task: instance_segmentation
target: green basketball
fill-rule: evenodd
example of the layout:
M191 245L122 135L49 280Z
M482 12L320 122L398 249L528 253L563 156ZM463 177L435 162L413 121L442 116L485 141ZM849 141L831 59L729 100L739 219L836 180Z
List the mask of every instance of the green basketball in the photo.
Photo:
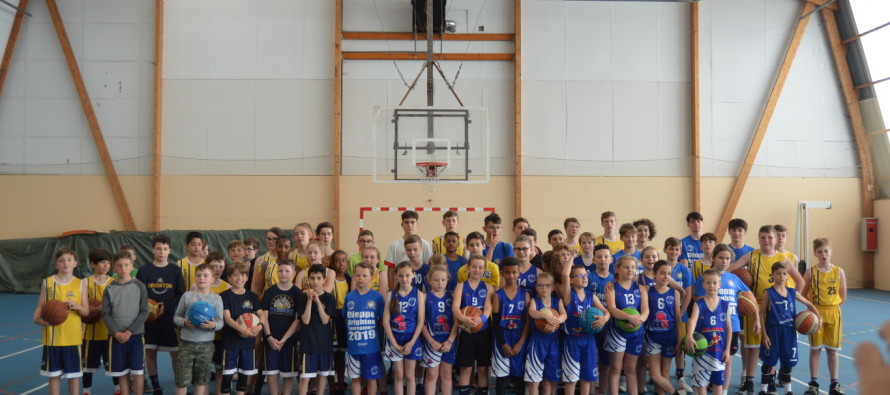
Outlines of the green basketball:
M636 326L628 328L628 322L624 320L616 320L616 326L620 329L626 332L635 332L640 329L640 326ZM632 307L628 307L621 310L627 314L634 315L640 315L639 311Z
M704 335L698 332L693 332L693 339L695 346L695 351L692 355L696 357L702 356L706 351L708 346L708 342ZM682 340L682 347L686 350L686 336L684 336Z

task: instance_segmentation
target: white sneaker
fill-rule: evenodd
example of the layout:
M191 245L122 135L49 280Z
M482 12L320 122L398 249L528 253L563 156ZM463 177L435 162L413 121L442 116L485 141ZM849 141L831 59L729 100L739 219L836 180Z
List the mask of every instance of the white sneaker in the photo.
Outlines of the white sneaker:
M691 386L689 384L686 376L683 376L677 379L677 388L687 393L692 391L693 390Z
M619 388L619 392L627 392L626 378L623 374L622 376L620 376Z

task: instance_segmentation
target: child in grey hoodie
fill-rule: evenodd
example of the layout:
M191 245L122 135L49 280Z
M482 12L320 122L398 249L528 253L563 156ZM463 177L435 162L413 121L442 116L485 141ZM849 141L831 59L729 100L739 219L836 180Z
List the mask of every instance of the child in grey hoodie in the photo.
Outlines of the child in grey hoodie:
M186 395L189 384L194 384L196 393L207 393L214 348L213 343L215 332L223 328L223 306L221 297L210 290L210 286L214 280L213 271L209 264L203 263L195 267L195 284L193 290L186 292L182 297L178 305L173 319L176 326L181 327L178 365L175 372L176 394ZM215 315L213 319L196 326L188 319L188 312L191 306L200 301L205 301L214 306Z
M132 376L133 390L135 394L142 394L144 369L143 339L144 323L148 315L147 294L145 284L131 277L133 262L129 254L125 252L115 254L112 259L113 265L117 278L106 287L103 295L102 306L102 318L112 339L111 344L110 371L105 372L108 376L119 377L121 394L125 395L129 394L130 384L130 376Z

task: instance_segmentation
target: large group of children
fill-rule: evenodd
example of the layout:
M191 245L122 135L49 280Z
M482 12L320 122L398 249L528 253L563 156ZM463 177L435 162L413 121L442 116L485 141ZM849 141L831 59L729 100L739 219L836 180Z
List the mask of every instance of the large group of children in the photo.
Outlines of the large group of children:
M228 255L208 251L208 244L200 232L189 232L185 241L188 256L175 263L169 262L171 239L161 234L151 239L153 261L134 270L135 250L126 247L115 254L97 248L88 254L93 275L83 280L74 277L75 253L63 247L55 255L56 274L44 280L33 321L44 327L41 373L49 377L49 392L58 395L63 378L73 394L91 392L93 376L102 361L119 394L164 393L158 378L158 350L171 353L177 394L208 394L213 380L216 394L259 393L267 382L270 394L292 394L295 384L300 395L323 394L330 379L330 392L344 394L350 379L352 394L386 394L388 364L395 394L452 394L454 380L460 395L488 394L491 375L495 377L495 393L592 394L645 393L648 377L655 393L728 394L733 355L742 347L742 375L737 395L792 393L791 371L798 361L798 344L795 330L796 300L819 317L820 329L809 338L811 380L804 394L819 394L818 374L821 349L826 349L831 395L843 395L837 376L842 329L841 303L847 298L844 271L831 263L831 244L826 238L813 242L818 263L799 275L796 255L784 249L786 228L767 224L758 230L759 249L744 244L748 224L740 218L729 222L730 244L719 244L716 235L702 232L702 216L694 211L685 218L691 234L681 239L668 237L660 250L650 244L656 233L655 224L645 218L619 226L614 212L601 214L602 235L580 231L580 221L572 217L547 235L549 252L537 248L537 234L523 217L513 220L513 243L502 241L502 219L494 212L484 219L483 233L459 234L458 212L448 211L443 216L444 233L428 242L417 234L419 215L407 210L400 216L404 235L393 242L383 258L370 229L359 232L355 254L333 249L333 224L296 224L292 239L276 226L265 234L267 252L259 256L260 242L253 238L228 244ZM55 298L71 309L64 323L52 326L41 317L43 304ZM216 318L196 326L189 317L189 308L200 301L212 304ZM756 295L760 313L741 316L736 295L744 290ZM250 328L237 321L245 313L256 313L261 323ZM80 322L98 309L102 319L89 325ZM747 268L751 287L732 272ZM761 361L759 392L753 381ZM669 370L673 360L677 362L673 381ZM703 351L696 339L703 338L707 345ZM151 306L154 320L145 322Z

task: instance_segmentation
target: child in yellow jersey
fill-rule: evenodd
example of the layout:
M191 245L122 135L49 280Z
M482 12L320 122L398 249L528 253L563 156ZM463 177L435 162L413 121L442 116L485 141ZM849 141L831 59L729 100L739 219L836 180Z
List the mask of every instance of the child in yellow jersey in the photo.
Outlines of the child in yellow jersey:
M449 210L443 214L443 219L442 224L444 228L444 232L440 236L436 236L432 241L432 254L446 254L445 243L445 233L452 232L458 234L458 247L457 254L463 256L464 254L462 237L459 234L457 228L459 224L458 212Z
M486 260L485 266L481 278L482 281L494 287L500 287L500 275L498 266L493 262ZM483 253L484 245L484 237L478 232L472 232L466 237L467 243L467 252L471 255L480 255L484 257ZM469 263L464 265L458 270L457 281L462 282L467 281L469 277L468 268L469 270Z
M221 252L213 251L205 258L205 262L211 267L213 275L213 281L210 285L211 292L220 295L227 290L231 288L230 284L222 279L221 277L225 269L225 257ZM216 331L213 342L214 346L214 352L212 358L212 362L216 369L216 377L220 379L215 380L216 384L216 393L221 393L222 387L222 380L224 364L224 352L225 348L222 342L222 331ZM196 290L193 286L191 290Z
M693 274L693 278L696 280L707 270L713 266L712 259L712 254L715 247L716 247L717 241L716 235L712 233L706 233L700 236L701 247L703 255L701 259L695 261L690 268Z
M361 261L369 262L373 265L374 269L371 276L370 288L379 292L384 293L388 292L388 282L387 267L380 259L381 254L378 248L374 246L370 246L362 249L361 254ZM350 289L355 289L357 285L354 280L351 280L350 285Z
M333 294L336 302L336 313L332 317L334 324L334 349L333 358L335 375L331 390L345 392L346 388L345 375L345 354L347 347L346 323L345 318L342 314L345 298L350 290L351 276L347 273L348 261L347 254L341 250L336 250L331 257L331 265L335 275L335 285Z
M295 262L297 272L307 269L310 265L307 251L309 243L314 239L316 235L312 226L308 223L303 222L296 225L293 230L295 242L291 258Z
M334 288L334 274L332 270L328 268L324 261L324 245L319 241L311 241L307 249L307 256L310 268L314 264L320 264L326 267L326 273L324 277L325 281L323 287L326 292L333 292ZM307 268L298 273L294 282L294 285L298 286L303 291L308 290L310 287Z
M609 211L601 213L601 224L603 228L603 235L597 237L595 244L605 244L609 246L611 254L614 255L619 251L624 249L624 243L620 240L620 236L617 231L617 222L616 213Z
M776 244L775 248L777 252L784 253L793 266L791 266L792 269L796 269L800 260L798 256L791 251L788 251L785 247L787 240L787 227L777 223L774 227L776 231Z
M74 251L63 245L54 255L57 274L46 278L42 283L40 295L33 317L34 323L43 327L43 351L40 374L49 377L48 382L49 393L53 395L60 394L61 379L67 379L69 394L80 394L80 378L82 374L80 358L80 350L82 338L81 317L88 315L89 311L86 283L75 277L72 272L77 265L74 255ZM41 311L45 303L51 300L63 301L69 307L68 318L60 325L52 326L41 317Z
M569 217L564 220L564 228L566 237L564 243L579 254L581 252L581 248L579 240L579 235L581 226L580 222L577 218L573 217Z
M190 289L195 283L195 268L202 263L204 263L203 256L204 245L203 236L200 232L193 231L186 234L186 246L187 256L181 259L177 264L181 269L186 289Z
M103 321L100 319L94 323L84 325L84 333L81 358L83 370L84 395L92 394L92 385L93 373L97 372L101 361L104 365L106 372L110 371L109 361L107 355L109 334L106 326ZM94 274L85 279L88 299L92 299L101 303L105 289L114 279L107 275L111 265L112 254L105 249L97 248L90 251L89 256L90 265ZM90 315L101 315L101 305L94 307L90 306ZM119 390L118 378L113 376L114 390Z
M823 238L818 238L813 241L814 253L819 263L805 272L802 294L815 305L816 309L822 320L821 325L817 332L809 337L810 350L809 363L811 380L805 394L819 395L819 387L817 379L819 369L821 349L825 347L830 380L829 395L843 395L838 380L838 352L841 348L843 330L841 305L846 301L847 288L845 273L843 269L831 263L832 250L830 240Z
M773 285L772 273L771 269L773 264L779 262L784 262L788 267L792 267L786 256L775 249L776 239L776 231L774 225L765 225L759 228L758 236L759 248L738 259L726 270L730 272L746 266L753 279L751 290L757 299L761 301L765 291ZM753 392L754 388L753 379L757 367L762 339L761 332L754 330L754 318L745 316L743 320L744 344L743 357L745 380L740 391ZM795 284L804 282L797 270L788 270L789 277L784 285L789 288L795 288Z

